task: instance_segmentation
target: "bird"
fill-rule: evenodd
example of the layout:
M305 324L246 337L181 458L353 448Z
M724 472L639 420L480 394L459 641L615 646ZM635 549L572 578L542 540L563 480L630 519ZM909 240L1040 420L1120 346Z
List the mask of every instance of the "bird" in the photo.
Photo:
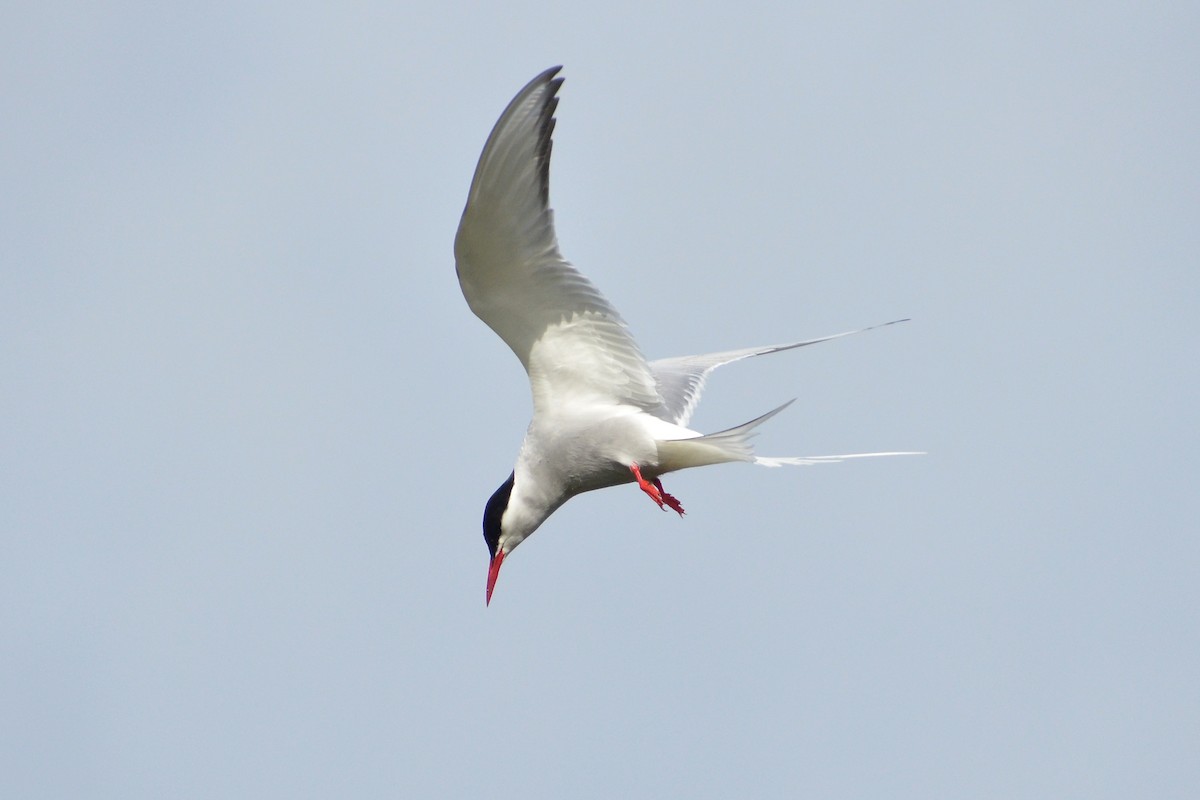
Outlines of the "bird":
M747 462L768 466L828 463L846 458L906 454L888 452L832 456L758 457L748 443L755 429L785 409L791 401L738 426L706 435L687 427L711 371L730 362L795 349L906 320L790 343L647 361L622 317L590 280L562 257L549 200L549 170L562 66L554 66L537 75L515 95L496 122L480 155L454 242L457 277L468 307L510 347L528 373L532 396L532 418L510 475L486 502L482 526L490 556L484 605L489 605L500 570L507 556L569 499L585 492L634 482L659 508L685 515L681 502L663 488L660 476L677 470L731 462Z

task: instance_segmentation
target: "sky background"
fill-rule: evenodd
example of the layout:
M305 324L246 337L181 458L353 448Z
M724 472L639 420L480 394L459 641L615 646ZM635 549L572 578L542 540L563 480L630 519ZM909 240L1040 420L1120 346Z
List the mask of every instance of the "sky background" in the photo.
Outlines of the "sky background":
M0 796L16 798L638 797L1193 798L1200 794L1200 504L1197 500L1200 302L1200 13L1194 3L788 4L131 3L39 3L8 8L0 44ZM465 306L453 272L452 240L482 143L509 98L542 68L565 63L550 192L564 253L609 295L651 358L808 338L907 316L911 323L719 370L693 422L711 432L800 398L757 439L767 456L918 448L930 455L777 470L731 464L667 477L689 516L662 513L632 486L572 499L508 560L488 609L482 506L510 470L531 409L519 362Z

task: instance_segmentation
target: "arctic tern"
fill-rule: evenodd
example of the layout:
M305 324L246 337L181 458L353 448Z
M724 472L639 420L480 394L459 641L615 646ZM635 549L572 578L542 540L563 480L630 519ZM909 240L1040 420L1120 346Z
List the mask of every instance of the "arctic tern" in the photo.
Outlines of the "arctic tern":
M533 79L513 98L494 127L480 156L455 240L456 270L468 307L511 347L529 374L534 412L512 473L486 502L482 528L490 556L485 598L488 605L502 564L507 556L565 502L579 493L633 482L661 508L685 514L681 503L664 489L659 476L675 470L738 461L770 466L825 463L853 457L898 455L902 453L868 453L836 456L756 457L749 443L753 430L785 408L790 402L735 428L704 435L687 427L709 373L723 364L847 336L870 328L785 344L647 362L620 315L588 278L567 262L559 251L549 199L549 168L561 67L550 68Z

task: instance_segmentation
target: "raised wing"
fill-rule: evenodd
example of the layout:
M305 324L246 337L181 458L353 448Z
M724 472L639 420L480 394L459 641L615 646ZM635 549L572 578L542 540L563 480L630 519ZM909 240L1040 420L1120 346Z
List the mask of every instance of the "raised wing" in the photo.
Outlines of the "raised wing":
M650 411L662 406L653 376L623 320L596 287L561 256L548 203L550 158L560 78L555 77L561 67L553 67L532 80L510 102L488 138L477 167L455 241L456 271L468 306L511 347L530 375L535 410L570 401L629 403Z
M654 376L662 402L661 418L682 426L686 426L695 410L709 374L719 366L746 358L779 352L827 341L909 320L897 320L891 322L813 339L787 344L741 349L709 354L679 357L657 360L650 363L650 368Z

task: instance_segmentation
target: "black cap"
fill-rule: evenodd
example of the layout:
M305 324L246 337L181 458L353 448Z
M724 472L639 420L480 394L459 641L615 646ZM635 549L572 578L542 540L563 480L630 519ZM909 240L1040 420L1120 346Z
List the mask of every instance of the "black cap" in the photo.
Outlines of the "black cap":
M491 555L494 559L498 548L501 531L501 519L507 507L513 487L515 476L515 471L507 479L493 494L487 502L483 519L483 533Z

